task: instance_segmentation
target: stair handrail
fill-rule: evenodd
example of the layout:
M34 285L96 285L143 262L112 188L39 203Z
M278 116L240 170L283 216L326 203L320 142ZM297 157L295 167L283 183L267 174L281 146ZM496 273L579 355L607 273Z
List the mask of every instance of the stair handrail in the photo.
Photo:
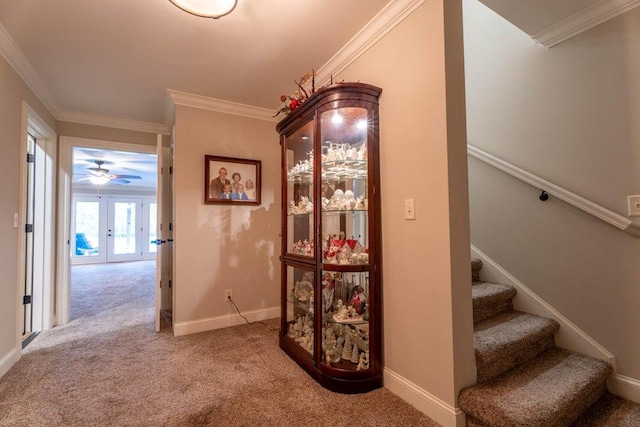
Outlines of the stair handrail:
M634 223L629 219L585 198L535 175L482 150L470 144L467 144L468 154L543 191L543 193L547 193L612 225L635 236L640 236L640 225Z

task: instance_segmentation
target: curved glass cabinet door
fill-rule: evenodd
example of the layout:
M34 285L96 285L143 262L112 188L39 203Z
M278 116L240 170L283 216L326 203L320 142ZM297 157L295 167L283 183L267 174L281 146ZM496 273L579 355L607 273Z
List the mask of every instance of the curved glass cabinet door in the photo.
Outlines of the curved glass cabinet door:
M320 118L321 140L322 219L323 263L343 265L356 265L369 264L368 253L369 242L368 209L368 154L367 133L369 121L367 109L351 107L323 111Z
M314 216L313 185L314 181L313 158L313 123L309 122L285 138L286 190L284 196L287 203L287 225L286 229L287 241L287 253L307 257L314 257L316 243L314 237Z
M287 266L286 280L287 282L287 308L285 312L287 328L286 334L303 349L310 354L314 355L314 315L315 311L314 302L314 271Z

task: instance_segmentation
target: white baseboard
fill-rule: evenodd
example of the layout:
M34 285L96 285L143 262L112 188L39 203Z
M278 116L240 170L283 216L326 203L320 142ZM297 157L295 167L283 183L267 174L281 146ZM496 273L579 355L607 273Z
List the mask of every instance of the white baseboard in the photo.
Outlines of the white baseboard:
M616 361L615 356L541 298L476 247L471 244L471 256L482 260L483 266L480 272L482 280L512 285L516 288L517 294L513 301L515 310L523 311L545 317L554 319L560 323L560 329L555 336L555 343L559 347L606 361L616 369Z
M463 411L459 408L455 408L429 393L425 390L391 370L385 367L383 371L383 375L384 387L444 427L465 427L466 417Z
M174 336L180 336L239 325L246 324L246 321L236 313L226 315L191 321L175 323L173 327ZM251 322L265 320L280 317L280 306L244 312L243 315Z
M608 379L607 384L608 390L613 394L620 396L640 404L640 381L620 374L614 374Z
M4 376L10 369L16 363L20 360L21 356L21 349L18 347L16 347L4 357L0 361L0 378Z

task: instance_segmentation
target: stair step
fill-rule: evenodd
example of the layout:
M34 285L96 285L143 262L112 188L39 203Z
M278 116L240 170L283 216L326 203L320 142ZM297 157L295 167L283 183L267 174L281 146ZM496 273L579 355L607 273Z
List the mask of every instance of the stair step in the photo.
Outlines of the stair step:
M472 282L480 281L479 274L483 264L481 260L476 258L472 258L471 260L472 276Z
M461 409L468 414L475 426L504 427L522 426L533 427L557 427L570 425L590 406L599 399L606 389L606 379L612 372L612 367L603 361L557 348L552 348L531 360L490 381L467 388L460 392L458 402Z
M478 382L484 382L505 372L520 364L529 360L554 346L554 334L559 330L559 323L553 319L549 319L527 313L512 311L487 319L476 324L474 333L477 376Z
M575 427L607 427L611 426L626 427L640 426L640 405L636 403L611 394L607 392L578 419L573 425Z
M473 313L474 322L478 322L504 312L511 311L513 308L512 300L516 293L516 289L510 285L487 282L474 282L472 287Z

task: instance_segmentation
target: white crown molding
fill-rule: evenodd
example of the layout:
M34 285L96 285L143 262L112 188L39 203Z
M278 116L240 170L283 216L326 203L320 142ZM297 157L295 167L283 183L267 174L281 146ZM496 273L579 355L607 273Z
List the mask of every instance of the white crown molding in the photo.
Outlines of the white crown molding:
M115 117L75 111L63 110L58 117L59 122L60 121L99 126L144 132L159 134L170 134L166 125L157 123L147 122Z
M533 35L532 37L535 41L548 48L552 47L603 22L604 22L624 13L640 5L640 0L602 0L582 10L571 16L548 27Z
M273 117L275 111L268 109L234 102L200 95L183 92L171 89L166 89L169 95L173 104L208 110L258 119L275 122L279 120Z
M370 21L350 40L326 63L316 72L317 80L320 86L326 85L330 82L331 76L341 72L379 41L383 37L427 0L393 0Z
M54 117L57 118L60 112L60 108L50 93L43 81L35 71L23 53L1 23L0 25L0 54L16 72Z

